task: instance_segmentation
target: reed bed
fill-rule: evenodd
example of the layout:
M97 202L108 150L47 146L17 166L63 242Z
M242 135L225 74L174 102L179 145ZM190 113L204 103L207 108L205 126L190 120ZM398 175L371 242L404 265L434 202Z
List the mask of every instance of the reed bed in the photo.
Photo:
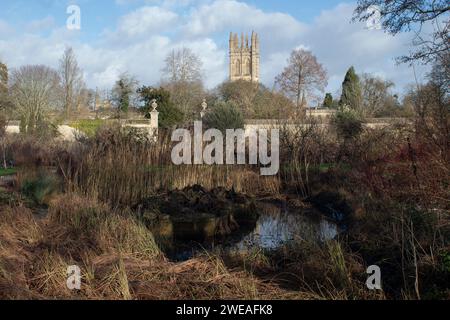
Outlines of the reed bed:
M201 185L207 189L222 187L249 194L278 194L280 190L280 182L278 176L269 177L261 176L258 166L240 165L173 165L171 158L172 144L168 135L162 134L156 142L145 139L140 139L136 134L125 134L119 129L114 129L100 134L86 143L68 158L64 159L60 166L66 173L67 183L74 191L88 195L94 195L103 201L116 205L130 206L137 204L144 199L163 191L183 188L194 185Z

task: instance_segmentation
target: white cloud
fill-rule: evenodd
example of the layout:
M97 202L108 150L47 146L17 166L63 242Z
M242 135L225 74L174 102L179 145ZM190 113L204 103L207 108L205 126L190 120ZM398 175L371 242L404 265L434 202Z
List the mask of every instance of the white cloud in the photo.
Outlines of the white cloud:
M192 36L202 36L209 35L216 32L230 31L234 29L239 29L248 32L252 30L258 30L258 32L269 31L274 34L276 39L293 39L299 33L303 31L304 25L288 14L280 13L267 13L257 8L244 3L232 0L217 0L212 3L201 6L191 14L186 24L186 34Z
M39 32L48 30L55 26L55 21L53 17L52 16L48 16L42 19L32 21L27 24L26 29L29 32L33 32L37 33Z
M123 17L119 22L118 33L124 36L132 37L158 33L173 27L178 16L176 13L159 7L143 7Z
M203 73L207 80L207 84L211 87L215 86L223 81L227 78L228 69L227 60L227 50L220 49L214 41L213 39L207 38L197 39L197 40L174 42L171 47L174 49L182 47L189 47L194 53L198 55L203 63Z
M348 68L353 65L359 73L367 72L381 74L387 79L392 80L397 84L398 89L402 90L404 86L412 81L412 70L408 65L396 65L395 58L406 53L411 40L411 35L405 33L394 37L380 30L370 30L362 23L351 23L354 5L342 4L334 8L323 12L317 17L308 30L299 40L310 48L327 69L330 76L329 89L332 93L338 89Z
M380 31L366 30L362 24L350 24L353 5L343 4L323 12L308 24L299 21L289 14L276 12L266 12L256 7L233 0L184 0L180 3L172 0L143 0L144 6L121 17L114 28L105 31L94 41L81 41L79 33L63 29L54 29L47 37L32 29L13 37L14 29L0 19L0 54L12 68L25 64L45 64L56 67L66 45L72 45L84 70L86 79L91 87L107 88L112 86L119 74L126 71L136 76L145 85L156 84L160 78L165 56L174 48L189 47L200 56L204 65L205 83L212 88L227 78L228 35L230 31L239 33L257 31L261 41L261 74L263 82L271 88L275 75L281 72L292 49L302 47L313 51L329 72L330 78L328 91L335 93L339 88L346 71L353 64L359 72L372 72L397 82L400 88L413 80L411 70L406 66L395 66L394 58L406 52L410 35L404 34L395 38ZM47 28L51 23L51 18L32 23L38 29ZM124 6L133 0L115 0Z
M7 22L0 19L0 42L1 40L1 39L5 39L9 36L14 32L14 30Z

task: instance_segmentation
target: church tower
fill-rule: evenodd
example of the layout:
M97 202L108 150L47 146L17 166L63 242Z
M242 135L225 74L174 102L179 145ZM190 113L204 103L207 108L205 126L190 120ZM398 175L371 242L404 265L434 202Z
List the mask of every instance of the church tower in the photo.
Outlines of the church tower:
M229 76L230 81L242 80L256 82L254 83L259 83L260 65L260 47L258 34L252 32L250 43L248 35L242 34L240 40L237 34L230 33L229 45L230 49Z

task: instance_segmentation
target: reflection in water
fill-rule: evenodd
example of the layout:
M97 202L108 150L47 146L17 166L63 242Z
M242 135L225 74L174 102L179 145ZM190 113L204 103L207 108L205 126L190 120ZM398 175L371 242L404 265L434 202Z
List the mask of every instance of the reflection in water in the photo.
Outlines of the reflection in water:
M321 213L308 214L302 211L288 210L283 206L267 203L259 203L260 217L254 226L251 229L242 227L232 235L227 237L209 238L201 243L197 242L191 232L187 234L179 228L172 228L170 237L164 237L166 241L161 241L161 232L154 232L157 237L162 248L169 258L179 261L188 260L194 256L196 252L214 249L223 249L227 251L244 253L256 249L273 250L278 248L293 241L299 241L320 242L335 238L338 234L338 229L337 225L322 218Z
M321 220L317 221L309 218L300 212L292 212L278 206L271 204L264 204L259 206L261 211L261 215L254 230L235 245L231 246L231 250L245 251L252 249L258 248L271 250L293 241L300 241L305 240L319 242L335 238L338 234L338 230L336 225L326 220Z

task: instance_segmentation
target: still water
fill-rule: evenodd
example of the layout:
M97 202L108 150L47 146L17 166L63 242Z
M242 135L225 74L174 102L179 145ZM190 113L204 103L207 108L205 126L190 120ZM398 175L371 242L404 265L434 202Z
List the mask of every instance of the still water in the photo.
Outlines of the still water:
M256 227L248 234L243 237L243 239L228 248L240 251L245 251L259 248L269 250L273 250L294 241L309 241L320 242L335 238L338 234L338 229L337 225L321 217L320 213L316 212L309 212L309 214L302 212L289 210L285 208L271 204L263 204L258 207L261 215L256 224Z
M274 250L294 241L298 241L321 242L335 238L339 234L339 229L337 225L325 219L319 212L311 210L307 211L299 209L296 210L288 209L283 205L262 202L257 205L260 216L255 225L239 229L230 236L217 238L210 238L201 242L192 240L190 241L181 235L175 233L172 239L161 246L166 255L174 260L180 261L189 259L197 253L217 249L232 252L246 252L257 249L268 250Z

